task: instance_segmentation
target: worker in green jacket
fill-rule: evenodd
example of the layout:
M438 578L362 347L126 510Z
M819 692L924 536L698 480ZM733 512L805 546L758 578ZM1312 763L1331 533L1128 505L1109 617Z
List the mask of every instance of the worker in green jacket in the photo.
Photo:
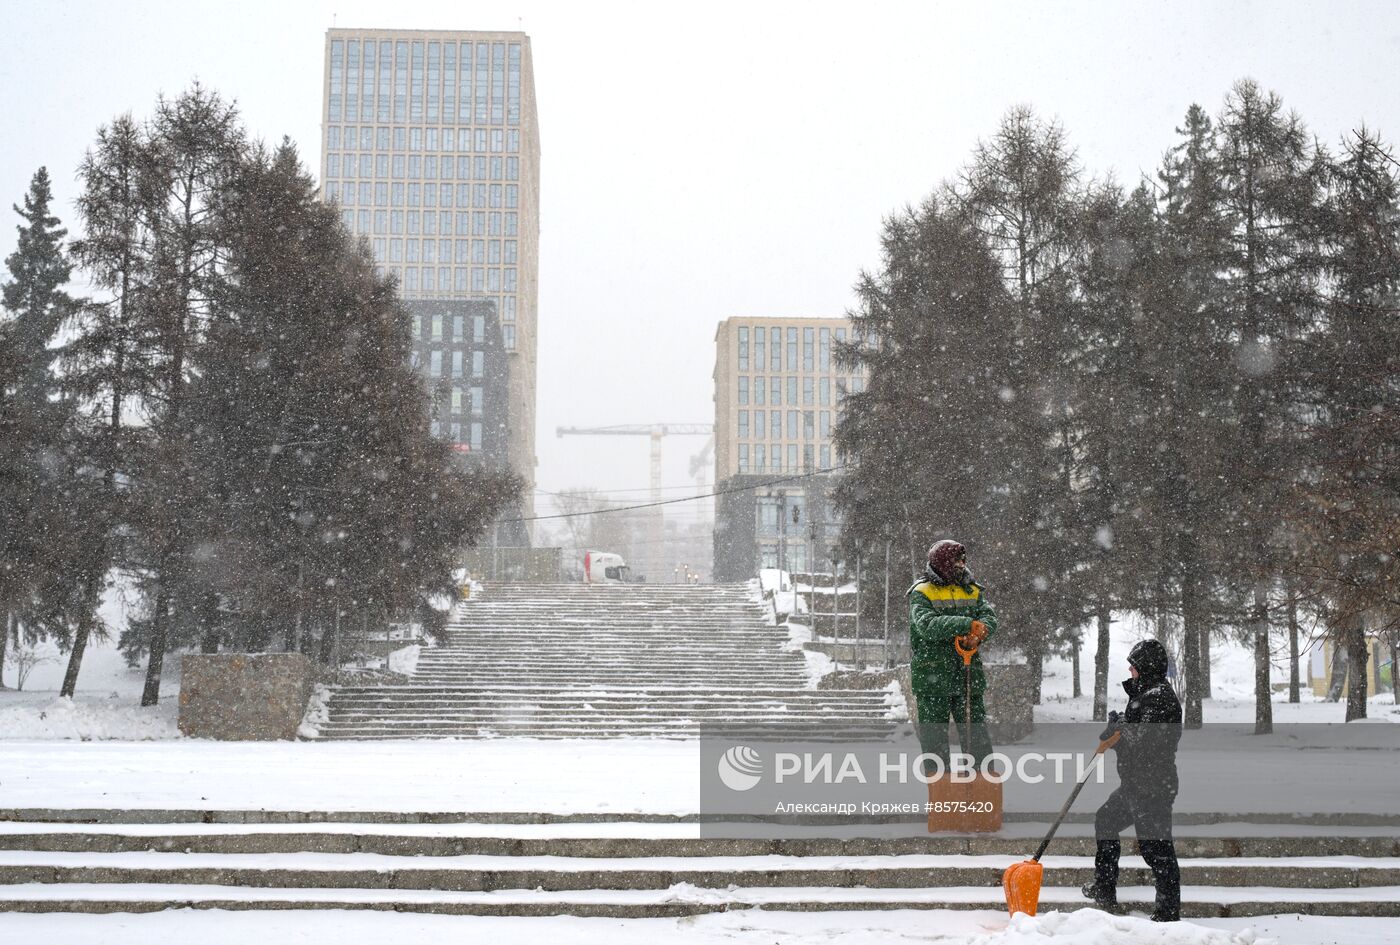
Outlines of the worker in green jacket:
M965 668L954 642L959 640L965 649L976 649L997 627L997 616L968 569L964 545L952 540L940 540L929 549L924 577L909 589L912 687L917 704L922 751L943 758L945 770L949 759L948 720L952 716L962 733L962 751L972 756L977 765L993 750L985 723L984 693L986 682L979 653L971 659L971 724L969 733L965 717Z

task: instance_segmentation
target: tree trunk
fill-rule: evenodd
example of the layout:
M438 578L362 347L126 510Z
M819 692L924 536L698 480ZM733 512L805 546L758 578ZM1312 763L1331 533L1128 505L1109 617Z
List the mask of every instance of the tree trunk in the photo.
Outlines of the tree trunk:
M1200 699L1213 699L1211 671L1211 646L1212 638L1210 626L1202 626L1199 635L1199 642L1200 660L1198 668L1200 675Z
M1391 660L1391 689L1394 703L1400 704L1400 657L1400 633L1393 633L1390 638Z
M1031 693L1034 705L1040 705L1042 701L1043 680L1044 672L1044 649L1041 642L1045 635L1036 635L1027 645L1024 650L1031 673Z
M1111 621L1111 613L1106 606L1100 605L1096 614L1097 630L1097 646L1095 654L1093 720L1106 722L1107 716L1109 656Z
M1080 676L1080 662L1081 640L1077 635L1073 642L1072 651L1072 697L1076 699L1082 697L1082 690Z
M200 607L199 621L201 629L200 652L206 654L215 654L219 652L221 639L221 629L217 595L209 593L202 596Z
M1268 604L1267 594L1268 586L1266 582L1261 582L1255 587L1253 612L1250 621L1254 644L1254 658L1255 682L1254 691L1256 707L1254 735L1272 734L1273 729L1269 637Z
M1346 722L1367 718L1367 700L1369 692L1369 681L1367 677L1368 654L1363 620L1359 615L1350 619L1343 633L1347 654L1348 667L1347 671Z
M94 612L91 607L84 614L76 630L72 647L62 683L59 696L72 698L76 689L76 684L90 634L91 624L90 614Z
M1287 615L1289 638L1290 671L1289 684L1289 703L1294 704L1300 703L1300 693L1301 687L1298 612L1298 603L1293 581L1289 579L1287 591Z
M146 679L141 702L142 707L154 706L158 704L160 696L160 686L167 641L169 617L169 595L162 580L156 595L155 608L152 621L152 634Z
M1180 589L1182 617L1183 655L1183 722L1186 729L1200 729L1203 725L1202 691L1204 659L1201 652L1201 642L1204 635L1200 617L1199 595L1201 591L1191 559L1186 559L1187 565L1182 576Z
M3 674L6 656L14 622L14 616L13 611L6 609L4 626L0 626L0 689L7 688L3 681Z

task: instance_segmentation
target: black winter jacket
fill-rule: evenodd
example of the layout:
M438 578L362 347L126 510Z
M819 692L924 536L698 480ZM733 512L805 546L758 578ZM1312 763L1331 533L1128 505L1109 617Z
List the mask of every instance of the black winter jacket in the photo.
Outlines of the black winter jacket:
M1137 794L1176 794L1178 787L1176 755L1182 732L1182 709L1176 694L1167 679L1141 676L1124 681L1123 686L1130 699L1120 726L1122 737L1115 746L1118 773L1124 789Z

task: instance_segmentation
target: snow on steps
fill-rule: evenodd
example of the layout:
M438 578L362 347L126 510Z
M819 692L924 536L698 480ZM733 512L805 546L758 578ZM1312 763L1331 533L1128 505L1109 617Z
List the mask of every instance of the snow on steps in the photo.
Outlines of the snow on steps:
M678 916L745 908L793 911L1002 908L998 878L1004 867L1025 857L1029 838L1044 829L1041 823L1010 824L1001 836L926 835L910 824L863 825L705 824L670 821L383 823L316 822L327 813L290 812L305 823L147 822L151 811L71 811L97 823L74 822L57 811L49 822L31 819L40 812L13 811L0 825L0 911L139 912L178 908L247 910L348 909L521 916L570 915L628 918ZM1217 823L1181 829L1180 837L1186 916L1251 916L1291 913L1339 916L1400 916L1400 840L1392 828ZM1069 825L1058 853L1046 858L1045 910L1083 907L1077 889L1092 873L1092 838L1086 825ZM1151 898L1150 873L1138 857L1125 857L1121 897L1143 908ZM206 818L234 820L250 812L205 812Z
M719 722L758 726L774 723L819 722L835 738L859 738L882 734L895 713L885 692L817 691L811 687L805 657L790 646L785 631L768 624L746 585L674 586L494 585L457 606L448 622L445 646L422 650L406 686L337 686L302 727L303 736L318 739L656 737L682 739L695 737L701 724Z
M55 884L0 886L0 912L148 912L170 909L276 910L301 909L369 910L491 916L536 916L565 915L618 918L675 917L738 909L757 909L796 912L911 909L934 910L1005 909L1000 888L854 889L799 887L700 888L684 883L658 890L583 890L564 893L526 889L479 891L395 889L253 888L234 886L167 884ZM1220 888L1183 886L1182 914L1187 918L1264 916L1289 913L1332 916L1400 916L1400 886L1365 890L1309 890L1306 901L1298 901L1296 889L1273 887ZM1041 911L1086 907L1077 887L1043 887L1040 894ZM1152 891L1144 888L1120 889L1120 901L1133 910L1151 912Z

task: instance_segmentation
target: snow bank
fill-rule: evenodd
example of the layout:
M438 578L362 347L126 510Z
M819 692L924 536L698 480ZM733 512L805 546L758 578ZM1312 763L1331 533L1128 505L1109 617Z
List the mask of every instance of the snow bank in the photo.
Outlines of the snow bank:
M410 676L415 674L422 647L416 644L401 648L390 653L387 662L388 671Z
M317 736L320 726L329 721L329 704L331 696L331 691L329 687L323 684L317 683L314 687L306 712L298 729L298 735L303 738L313 738Z
M1048 942L1071 943L1075 945L1265 945L1273 940L1259 938L1249 929L1235 933L1185 922L1166 924L1135 917L1118 917L1093 909L1084 909L1072 912L1051 912L1035 917L1020 914L1014 917L1004 931L968 940L979 945L1041 945Z
M50 692L40 693L0 693L0 738L54 740L120 740L137 741L178 738L178 700L168 697L155 707L143 708L114 693L107 697L79 695L76 699L59 697Z
M892 680L885 688L886 696L886 704L890 710L888 716L892 721L909 721L909 707L901 684L897 681Z
M791 578L787 571L766 568L760 570L758 578L761 590L766 593L791 590Z
M1388 919L1295 916L1155 925L1141 919L1114 919L1091 911L1026 918L1008 924L1005 915L982 910L961 911L799 912L742 910L674 919L619 920L568 916L514 918L332 910L310 912L185 910L119 916L72 914L0 914L0 936L13 941L61 941L67 945L147 945L154 942L199 942L205 945L239 945L250 940L290 942L338 941L363 945L412 941L479 941L508 945L548 942L558 945L654 945L660 941L699 945L895 945L914 942L930 945L1236 945L1316 945L1321 941L1363 945L1392 942ZM1258 937L1249 927L1262 927L1278 934L1278 939ZM1249 925L1234 932L1225 931L1246 921ZM681 902L688 891L675 890Z

